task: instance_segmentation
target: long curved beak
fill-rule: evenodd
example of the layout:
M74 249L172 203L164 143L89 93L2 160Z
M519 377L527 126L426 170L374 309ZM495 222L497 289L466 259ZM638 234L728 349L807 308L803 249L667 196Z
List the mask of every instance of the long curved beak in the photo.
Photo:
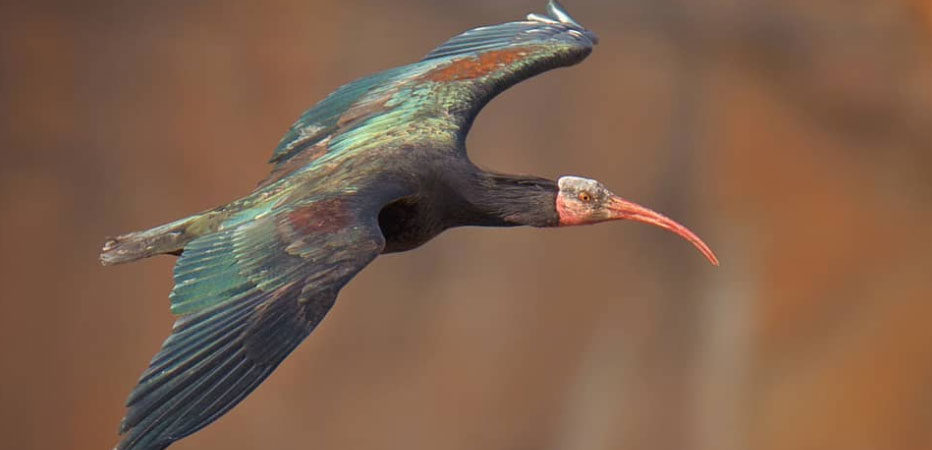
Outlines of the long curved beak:
M607 203L606 208L609 214L608 220L632 220L654 225L670 231L680 236L691 243L708 259L711 264L718 266L719 262L712 250L697 236L687 228L667 217L648 208L629 201L617 196L612 195Z

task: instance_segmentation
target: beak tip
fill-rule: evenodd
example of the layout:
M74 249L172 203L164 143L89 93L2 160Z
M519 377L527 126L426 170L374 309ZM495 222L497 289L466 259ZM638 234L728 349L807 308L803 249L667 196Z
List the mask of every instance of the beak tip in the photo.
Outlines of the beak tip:
M614 220L625 219L633 220L661 227L678 235L693 244L707 259L712 265L718 267L720 263L713 251L697 236L687 228L667 217L645 207L629 201L617 196L613 195L611 199L612 202L609 207L613 214L610 218Z
M703 243L703 245L696 245L700 251L706 258L710 264L716 267L720 267L720 263L716 255Z

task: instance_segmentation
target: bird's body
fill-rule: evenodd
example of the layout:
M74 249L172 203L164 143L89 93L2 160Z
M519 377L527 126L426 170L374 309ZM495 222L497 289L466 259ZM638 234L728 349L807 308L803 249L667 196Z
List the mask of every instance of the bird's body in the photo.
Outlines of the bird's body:
M614 195L594 180L568 176L556 181L530 176L502 175L478 169L466 156L465 137L478 111L493 97L515 83L549 69L578 63L590 53L597 38L569 17L557 3L548 4L549 16L529 15L527 20L473 29L451 39L416 63L379 73L345 85L303 114L285 135L272 156L273 171L254 192L224 206L145 231L127 234L108 241L100 258L105 265L126 262L158 254L177 254L170 308L179 317L172 332L130 396L119 449L162 448L214 421L251 392L318 324L335 300L339 290L360 270L380 254L414 249L448 228L460 226L566 226L620 219L644 221L672 230L691 241L715 264L714 255L695 235L669 219Z

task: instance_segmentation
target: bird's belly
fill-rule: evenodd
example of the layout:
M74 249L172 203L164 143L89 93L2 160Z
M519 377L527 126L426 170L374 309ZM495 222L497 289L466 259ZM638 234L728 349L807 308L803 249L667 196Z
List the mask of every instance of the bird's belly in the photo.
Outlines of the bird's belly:
M386 245L381 253L391 253L407 251L419 247L444 230L441 229L427 231L421 229L417 232L394 234L390 236L386 236Z
M422 199L401 199L383 208L379 216L379 224L386 242L383 253L391 253L411 250L425 243L446 229L448 225L430 204Z

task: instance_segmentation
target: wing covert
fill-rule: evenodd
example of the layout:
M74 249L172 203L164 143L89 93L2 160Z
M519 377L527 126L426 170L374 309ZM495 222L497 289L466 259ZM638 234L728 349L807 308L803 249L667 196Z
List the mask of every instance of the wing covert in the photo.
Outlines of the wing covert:
M271 160L280 166L299 153L305 153L297 166L306 166L324 155L369 150L392 144L426 142L436 147L460 147L476 115L487 102L512 85L550 69L576 64L588 55L597 41L597 36L574 21L557 2L550 0L547 15L531 14L525 20L475 28L453 37L429 53L419 62L378 73L343 86L301 116L281 140Z

